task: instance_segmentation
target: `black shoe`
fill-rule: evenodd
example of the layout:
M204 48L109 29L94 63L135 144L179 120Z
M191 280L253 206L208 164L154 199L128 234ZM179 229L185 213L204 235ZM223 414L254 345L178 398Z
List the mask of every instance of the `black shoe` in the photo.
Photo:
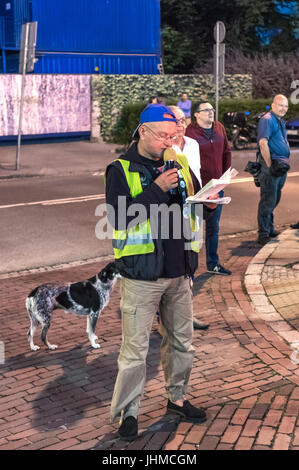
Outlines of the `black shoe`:
M280 231L274 230L269 234L270 239L271 238L276 238L280 233Z
M209 324L203 323L205 322L200 322L196 320L193 320L193 326L194 330L207 330L209 328Z
M132 441L136 439L138 436L138 423L136 418L132 416L127 416L123 421L118 431L119 434L122 440L128 441Z
M271 242L271 238L268 236L264 236L260 237L260 235L257 240L257 243L263 246L267 244L270 240Z
M169 400L168 399L167 410L170 412L176 414L185 418L185 420L196 423L202 423L206 421L207 417L205 412L203 408L197 408L192 405L191 404L188 400L183 401L183 406L179 406Z
M218 265L210 267L208 267L207 272L220 275L231 275L231 271L225 268L219 264Z
M297 224L292 224L289 226L293 229L299 229L299 222L295 223Z

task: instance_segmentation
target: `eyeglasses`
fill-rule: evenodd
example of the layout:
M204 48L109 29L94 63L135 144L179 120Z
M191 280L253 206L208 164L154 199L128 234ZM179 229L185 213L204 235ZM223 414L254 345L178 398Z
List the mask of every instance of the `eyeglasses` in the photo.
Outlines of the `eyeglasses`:
M208 108L200 110L197 111L198 113L203 112L211 112L209 111L215 112L215 109L213 108Z
M149 127L145 125L143 126L150 131L154 136L157 140L167 142L168 140L171 144L172 143L176 142L177 138L177 135L170 136L170 135L163 133L159 133L159 134L155 132Z
M186 119L184 118L179 119L177 121L177 126L178 124L185 125L186 123Z

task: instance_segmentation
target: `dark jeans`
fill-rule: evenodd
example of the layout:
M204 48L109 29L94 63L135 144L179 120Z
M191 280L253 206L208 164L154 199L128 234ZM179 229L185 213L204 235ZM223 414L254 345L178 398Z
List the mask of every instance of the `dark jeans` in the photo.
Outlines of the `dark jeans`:
M219 226L220 218L222 210L222 205L219 204L216 209L212 212L206 220L206 237L205 241L206 249L206 264L208 269L211 269L219 263L219 259L217 251L218 251L218 240ZM219 194L221 198L223 195L223 190Z
M260 186L260 200L258 208L258 232L260 237L267 237L273 232L274 228L274 221L273 212L275 208L278 204L281 198L281 192L283 187L285 183L287 174L283 176L275 177L270 175L269 172L262 171L259 176Z

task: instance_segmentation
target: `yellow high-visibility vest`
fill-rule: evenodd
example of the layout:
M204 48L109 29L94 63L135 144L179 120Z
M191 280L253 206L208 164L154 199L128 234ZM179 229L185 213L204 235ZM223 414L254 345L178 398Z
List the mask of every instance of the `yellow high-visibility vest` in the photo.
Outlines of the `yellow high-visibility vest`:
M129 256L146 254L154 252L155 247L151 233L150 219L148 219L127 230L114 230L112 243L114 252L115 259L119 259L125 256ZM133 199L143 191L139 172L135 172L129 171L130 161L119 158L121 159L115 160L120 162L124 171L128 185L130 189L130 193ZM187 158L182 154L177 155L177 160L181 167L181 173L186 185L188 196L193 195L194 191L192 179L189 169ZM190 218L191 234L192 236L190 244L192 251L199 252L199 242L197 239L196 235L199 229L195 217L191 215Z

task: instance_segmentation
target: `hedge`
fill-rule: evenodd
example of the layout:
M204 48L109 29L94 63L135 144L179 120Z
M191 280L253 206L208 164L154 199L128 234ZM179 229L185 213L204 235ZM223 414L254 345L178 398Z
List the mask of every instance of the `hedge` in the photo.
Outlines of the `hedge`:
M138 102L123 106L120 116L113 131L113 142L118 144L127 145L130 143L132 135L138 124L139 118L141 112L147 104L146 102ZM222 115L228 112L240 111L250 111L250 117L261 112L266 111L266 106L271 106L272 98L268 99L244 100L235 99L233 100L223 100L219 102L219 121L222 122ZM289 101L289 110L285 118L286 120L299 115L299 104L295 105ZM170 98L167 102L168 105L175 105L178 99L174 98ZM193 115L196 105L196 101L192 105L192 113L193 119L195 119ZM226 128L229 138L231 134L231 127ZM215 102L211 100L210 103L215 107Z
M209 74L205 75L170 75L166 74L152 75L104 75L93 75L91 82L93 99L97 101L98 114L101 136L106 142L111 142L113 132L118 125L116 125L123 107L124 106L131 103L142 103L146 104L150 96L157 96L158 92L168 97L168 103L171 104L170 97L175 98L172 104L176 104L179 100L183 91L188 93L189 99L194 100L203 97L206 99L213 99L215 92L215 86L213 83L213 75ZM237 75L226 75L225 80L220 89L220 99L226 100L239 98L246 99L251 99L252 87L252 77L249 75L235 74ZM126 142L129 137L125 137Z

